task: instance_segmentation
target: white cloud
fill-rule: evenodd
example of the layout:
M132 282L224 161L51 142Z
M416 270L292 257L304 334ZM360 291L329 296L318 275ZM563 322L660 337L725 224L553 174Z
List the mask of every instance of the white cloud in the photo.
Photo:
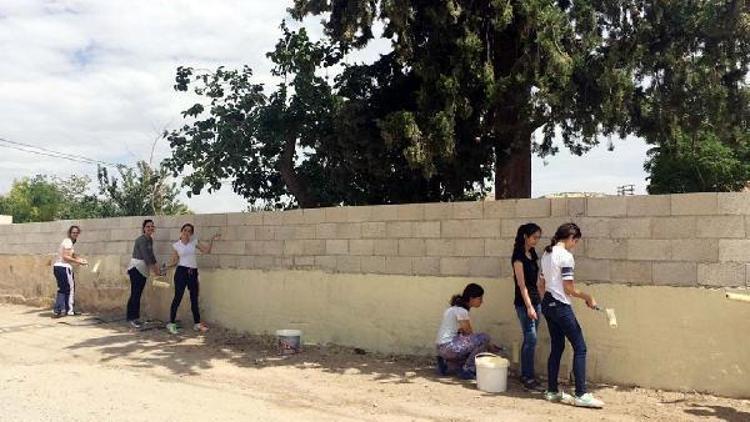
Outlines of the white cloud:
M175 69L179 64L211 69L221 65L232 67L247 64L254 68L260 81L271 81L266 53L274 47L280 33L278 27L291 2L283 0L226 0L209 2L196 0L75 1L3 0L0 4L0 94L0 137L106 161L133 164L136 160L148 158L152 143L162 129L180 123L180 112L190 100L172 90ZM534 194L560 190L611 190L618 184L643 182L643 149L634 142L620 145L615 154L595 152L582 159L561 156L550 158L550 166L541 166L539 160L534 161ZM0 192L6 191L14 178L42 173L64 176L75 173L93 175L96 168L77 163L0 148ZM244 201L223 190L213 195L206 194L186 200L195 211L202 212L244 209ZM369 60L388 47L388 42L378 40L374 47L360 53L349 61ZM157 147L157 160L169 154L168 145L162 140ZM305 22L316 26L319 18L310 18ZM321 34L319 26L310 33Z

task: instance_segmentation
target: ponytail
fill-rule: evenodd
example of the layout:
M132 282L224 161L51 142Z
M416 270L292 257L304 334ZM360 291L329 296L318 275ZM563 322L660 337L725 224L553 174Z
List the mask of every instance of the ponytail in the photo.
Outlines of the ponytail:
M484 289L479 285L475 283L469 283L464 289L462 294L457 294L452 296L450 300L450 306L459 306L469 310L469 303L472 298L482 297L484 293Z
M577 239L581 238L582 234L581 230L576 224L571 222L560 225L552 238L550 245L545 248L545 252L550 253L555 245L559 242L567 239L572 236L573 238Z

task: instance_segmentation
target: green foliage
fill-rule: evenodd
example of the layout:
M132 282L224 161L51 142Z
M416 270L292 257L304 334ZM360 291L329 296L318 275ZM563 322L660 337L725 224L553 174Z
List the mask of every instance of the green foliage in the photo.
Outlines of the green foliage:
M451 193L441 186L441 178L425 179L420 170L410 167L399 143L385 144L379 136L378 122L394 104L409 101L410 88L407 80L393 75L394 63L382 60L377 67L348 66L333 83L318 74L341 57L341 52L324 41L312 42L304 29L295 32L282 25L283 36L268 56L274 64L273 74L283 80L269 96L264 93L263 86L252 82L252 70L246 67L241 70L227 70L221 67L212 73L196 74L192 68L178 67L175 89L182 92L190 89L204 100L182 112L188 123L166 135L174 154L165 164L177 174L190 166L194 171L183 179L193 194L218 189L223 181L231 178L234 190L254 203L258 201L280 208L299 206L304 207L344 204L368 204L438 200ZM463 186L450 192L465 193Z
M508 169L518 156L529 156L530 135L539 128L542 136L533 148L542 156L557 152L551 141L559 134L567 148L580 155L598 143L600 136L637 134L658 145L677 142L677 132L695 135L709 127L728 148L738 148L738 140L748 133L748 62L750 58L750 4L744 1L674 1L644 2L637 0L608 1L482 0L469 2L400 0L295 0L291 13L298 20L307 15L323 15L326 32L343 51L364 46L373 38L372 25L377 18L385 25L383 36L392 42L393 53L382 58L397 63L397 74L414 81L414 101L391 105L380 125L384 141L401 146L410 165L421 168L427 178L440 172L441 165L452 160L464 163L460 174L470 186L482 172L466 173L467 168L480 168L493 161L498 164L498 179L512 176L512 172L531 172L527 165ZM498 197L528 195L530 186L511 186L508 191L498 190Z
M32 178L24 178L14 181L10 191L0 202L0 213L12 215L14 222L19 223L46 221L51 221L55 219L60 211L64 200L64 195L54 182L45 176L38 175Z
M96 196L94 193L90 192L90 187L91 179L87 176L79 176L73 175L67 179L54 178L53 182L55 186L60 192L63 198L56 219L79 219L108 217L113 215L108 210L107 203Z
M649 158L644 167L650 174L650 183L648 190L650 194L679 193L714 191L724 192L741 190L750 179L750 140L746 140L736 149L725 144L712 132L704 132L694 136L678 134L675 142L652 148L649 152Z
M92 191L90 177L72 175L68 179L38 175L32 178L23 178L15 181L7 195L0 195L0 214L12 215L14 223L41 222L61 219L72 220L92 218L145 215L176 215L189 213L187 207L176 199L179 192L173 183L168 182L168 171L164 169L154 170L144 162L139 162L135 169L123 166L118 169L118 177L111 177L105 168L98 168L98 194Z
M167 135L174 156L165 163L175 175L189 168L194 171L184 179L193 194L218 189L223 181L231 180L235 191L249 199L277 207L391 203L470 199L485 196L494 177L497 198L530 196L530 153L546 156L558 152L552 141L560 137L565 148L580 156L598 143L601 137L639 135L656 146L647 167L653 175L665 173L661 166L682 162L684 137L710 143L704 147L691 147L692 155L742 158L750 117L750 93L747 86L750 55L750 5L744 1L692 1L526 0L428 1L406 0L295 0L290 12L297 20L309 15L324 16L325 39L313 43L304 29L294 32L282 24L283 36L268 57L274 64L273 74L283 81L269 94L253 77L251 69L225 70L199 74L189 67L178 68L175 89L192 92L201 100L183 112L187 124ZM369 44L377 21L383 25L383 37L391 42L392 50L371 64L350 63L346 55ZM700 187L738 186L719 178ZM331 81L325 76L335 65L342 72ZM727 172L742 178L742 170Z
M139 161L134 168L122 166L117 168L118 172L117 176L111 176L105 167L99 167L98 172L99 191L101 204L99 208L102 217L123 216L179 215L189 214L189 209L177 199L179 191L174 183L169 181L169 172L165 167L154 168L144 161Z

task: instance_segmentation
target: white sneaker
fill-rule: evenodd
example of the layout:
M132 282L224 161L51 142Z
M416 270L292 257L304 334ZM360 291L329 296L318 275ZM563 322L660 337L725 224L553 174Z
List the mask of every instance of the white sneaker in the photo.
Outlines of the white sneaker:
M596 408L604 408L604 402L596 398L590 393L586 393L581 396L576 396L573 403L574 405L579 407Z
M208 331L210 329L209 328L205 323L201 322L199 323L194 324L193 329L194 331L204 333Z
M168 323L166 326L167 331L171 334L175 335L178 334L178 328L176 323Z

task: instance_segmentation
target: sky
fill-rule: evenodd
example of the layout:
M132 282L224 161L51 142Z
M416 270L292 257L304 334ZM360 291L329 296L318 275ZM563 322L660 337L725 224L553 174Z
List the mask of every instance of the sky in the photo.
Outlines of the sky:
M105 0L0 0L0 138L114 163L133 164L139 160L148 160L155 144L154 160L158 162L170 154L169 146L158 134L181 124L180 112L191 102L191 98L172 89L176 67L181 65L212 70L220 65L236 68L246 64L253 68L258 82L275 84L265 53L273 48L280 34L279 25L287 16L286 10L292 0ZM532 196L569 191L592 191L614 194L618 185L635 184L636 193L645 193L646 182L643 167L647 147L640 139L614 140L615 149L612 153L602 145L581 158L563 152L555 156L533 160ZM0 147L0 194L7 192L14 179L42 174L66 177L72 174L95 176L97 166ZM246 208L246 202L227 187L216 193L182 198L195 213L240 211ZM380 40L351 60L371 61L389 46ZM319 18L309 18L304 24L315 33L320 33Z

